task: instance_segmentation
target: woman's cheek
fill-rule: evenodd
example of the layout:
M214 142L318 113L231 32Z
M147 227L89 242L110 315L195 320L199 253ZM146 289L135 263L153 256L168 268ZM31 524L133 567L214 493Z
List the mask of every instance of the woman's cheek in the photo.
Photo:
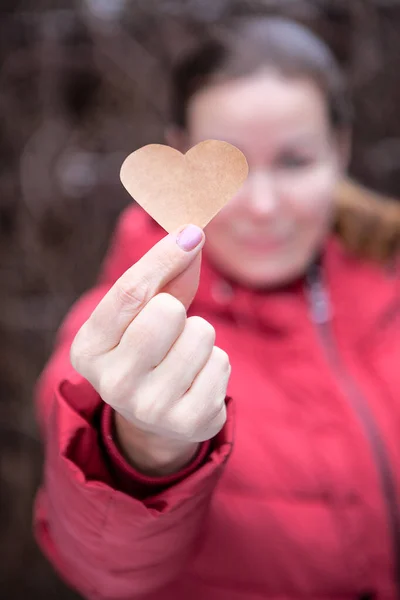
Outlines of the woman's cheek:
M224 237L231 232L232 223L236 220L237 216L244 201L242 197L236 196L226 204L212 220L209 225L206 226L205 231L207 237L213 236L220 236Z
M332 168L326 168L324 169L318 169L299 178L291 186L291 190L287 190L289 200L291 208L299 218L309 219L319 216L323 217L331 212L333 208L334 198L334 193L337 183L337 176Z

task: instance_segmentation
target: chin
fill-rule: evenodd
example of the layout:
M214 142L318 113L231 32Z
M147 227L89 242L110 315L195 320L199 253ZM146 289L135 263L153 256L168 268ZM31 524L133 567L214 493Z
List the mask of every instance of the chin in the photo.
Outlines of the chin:
M263 265L263 268L255 268L252 270L247 267L242 270L237 270L235 279L244 286L256 289L271 288L284 286L289 284L303 276L307 269L308 259L301 262L298 261L289 265L280 265L276 264L272 265Z

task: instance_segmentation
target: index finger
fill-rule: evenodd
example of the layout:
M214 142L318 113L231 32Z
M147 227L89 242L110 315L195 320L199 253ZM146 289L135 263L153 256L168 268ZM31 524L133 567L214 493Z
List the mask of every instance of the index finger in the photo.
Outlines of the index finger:
M203 230L195 225L189 225L184 228L168 235L155 245L136 263L121 276L100 302L87 322L85 327L90 328L90 334L95 353L104 353L115 347L119 342L127 327L154 295L158 293L170 282L187 270L201 250L204 244L205 238Z

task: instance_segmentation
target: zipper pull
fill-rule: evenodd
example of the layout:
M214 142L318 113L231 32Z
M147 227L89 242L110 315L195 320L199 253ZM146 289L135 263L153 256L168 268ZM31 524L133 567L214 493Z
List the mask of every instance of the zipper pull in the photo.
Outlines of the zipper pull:
M307 289L312 320L317 324L322 324L330 322L332 315L331 305L327 291L321 277L320 270L314 267L307 276Z

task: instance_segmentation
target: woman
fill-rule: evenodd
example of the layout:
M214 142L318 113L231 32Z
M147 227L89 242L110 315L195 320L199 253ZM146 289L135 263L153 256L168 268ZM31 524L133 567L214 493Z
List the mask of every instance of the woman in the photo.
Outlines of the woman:
M206 228L206 235L193 225L167 236L134 206L123 216L98 286L78 302L61 330L57 348L39 384L38 407L46 443L46 475L36 506L36 533L41 546L62 575L87 598L114 600L135 598L231 600L301 597L328 598L400 597L400 289L393 263L384 267L351 254L331 232L334 220L334 192L345 171L349 156L351 111L339 69L326 46L300 25L277 19L241 21L226 36L203 43L175 69L173 125L168 133L169 142L183 151L206 138L231 141L247 155L251 174L240 192ZM205 247L199 288L200 252Z

